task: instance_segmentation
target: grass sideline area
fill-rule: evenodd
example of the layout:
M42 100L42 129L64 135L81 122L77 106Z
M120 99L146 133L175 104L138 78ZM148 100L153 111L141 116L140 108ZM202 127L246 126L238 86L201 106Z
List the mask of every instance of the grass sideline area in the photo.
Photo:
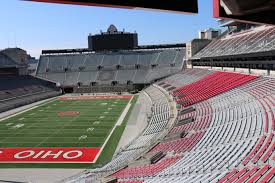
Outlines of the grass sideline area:
M126 127L131 113L138 99L138 96L134 96L134 97L131 101L131 106L121 125L117 126L110 139L103 150L102 154L101 155L95 164L92 165L88 168L95 168L99 166L101 166L109 162L114 154L118 144L121 138Z
M130 99L95 99L93 100L57 100L41 105L36 108L0 122L0 135L2 139L0 141L0 148L9 147L101 147L128 103ZM95 164L75 163L0 163L0 168L88 168L92 168L100 166L111 160L120 139L127 124L128 119L133 108L137 100L138 96L134 96L131 102L131 106L122 123L120 126L116 126L108 142L97 160ZM93 135L87 135L87 128L95 128L89 131ZM66 111L71 111L72 113L67 114ZM84 135L85 138L81 139Z

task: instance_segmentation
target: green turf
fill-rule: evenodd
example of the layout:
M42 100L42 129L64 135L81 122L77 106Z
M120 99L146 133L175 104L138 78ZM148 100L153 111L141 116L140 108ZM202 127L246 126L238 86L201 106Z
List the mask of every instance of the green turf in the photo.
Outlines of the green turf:
M92 100L62 101L56 100L38 107L32 110L23 113L0 122L0 147L101 147L110 133L118 119L128 103L130 99L94 99ZM107 143L98 160L93 166L102 165L106 160L110 160L113 154L125 127L130 112L133 106L132 105L121 126L116 127L110 139ZM60 164L13 164L14 163L6 164L0 163L0 168L17 167L24 167L67 168L85 168L92 165L90 164L76 164L72 163ZM59 117L57 112L74 111L81 113L79 115L72 117ZM136 96L132 101L133 105L136 101ZM84 139L79 138L84 135L88 137ZM90 131L86 129L94 129Z
M134 96L134 97L131 102L131 106L121 125L119 126L117 126L110 139L103 150L102 154L101 154L96 163L88 167L90 168L94 168L99 167L107 163L111 160L114 153L116 149L120 139L124 131L131 113L136 102L138 98L138 96Z

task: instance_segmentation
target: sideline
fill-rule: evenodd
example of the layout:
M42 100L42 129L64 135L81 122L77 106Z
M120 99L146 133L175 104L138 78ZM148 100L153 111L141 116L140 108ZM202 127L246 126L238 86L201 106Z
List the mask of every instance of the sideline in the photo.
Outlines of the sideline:
M104 144L101 147L99 152L92 163L96 163L96 162L101 154L106 145L114 131L115 131L116 127L121 125L130 108L131 106L131 102L133 100L134 96L134 94L131 99L131 100L130 99L127 105L124 109L124 110L121 114L119 118L113 128L109 135L105 140Z

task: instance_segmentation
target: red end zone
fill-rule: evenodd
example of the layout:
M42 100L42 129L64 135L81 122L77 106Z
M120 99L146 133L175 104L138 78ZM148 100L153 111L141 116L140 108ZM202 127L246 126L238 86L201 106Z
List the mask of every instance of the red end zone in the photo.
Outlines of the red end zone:
M100 150L100 148L0 148L0 163L90 163L94 162Z
M101 99L130 99L133 97L131 96L72 96L68 97L60 97L56 100L86 100Z

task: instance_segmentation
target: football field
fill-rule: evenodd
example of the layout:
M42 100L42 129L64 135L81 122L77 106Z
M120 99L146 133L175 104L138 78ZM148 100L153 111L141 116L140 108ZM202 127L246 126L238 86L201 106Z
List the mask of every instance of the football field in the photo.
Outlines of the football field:
M101 154L104 147L108 145L108 141L116 130L116 126L119 126L129 109L132 96L81 96L79 97L62 97L33 109L1 121L0 124L0 163L91 163L95 163Z

